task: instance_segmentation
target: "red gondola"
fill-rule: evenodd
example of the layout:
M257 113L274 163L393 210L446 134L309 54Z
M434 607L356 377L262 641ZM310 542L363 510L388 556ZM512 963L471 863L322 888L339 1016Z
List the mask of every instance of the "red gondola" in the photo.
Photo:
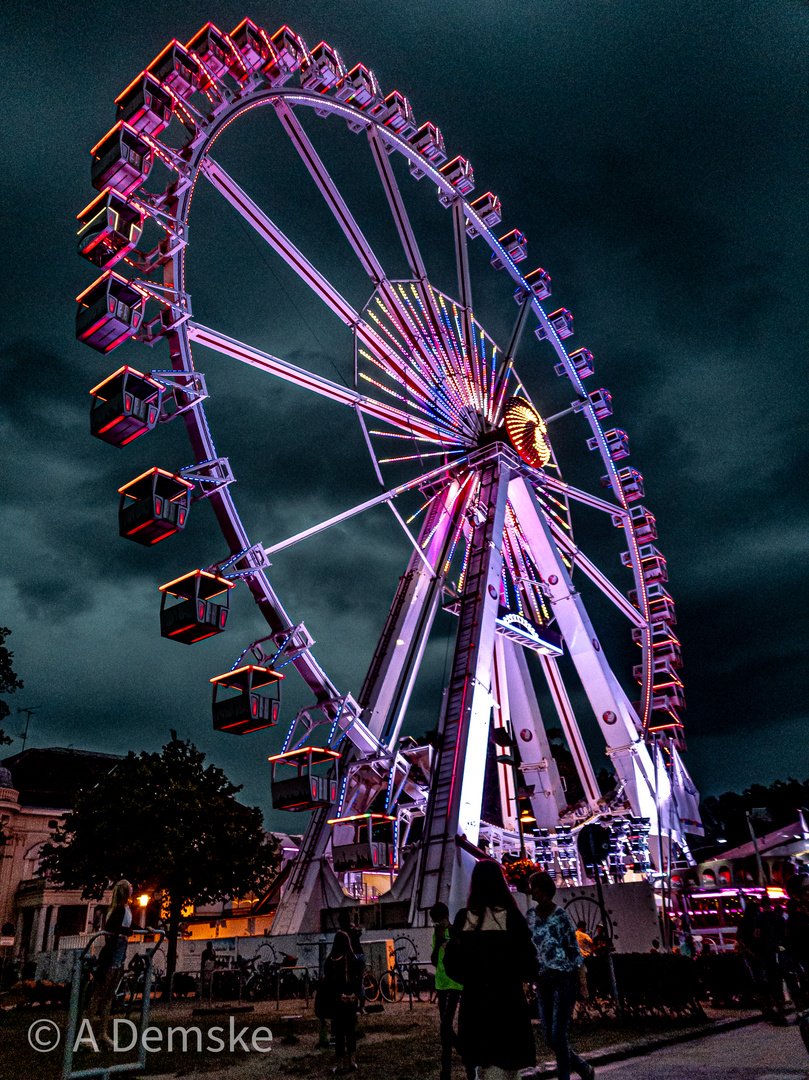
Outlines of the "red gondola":
M337 796L337 781L336 776L318 774L313 771L315 766L327 764L334 767L341 756L338 751L317 747L307 746L269 757L268 761L272 764L271 785L273 809L293 811L306 811L333 805ZM296 775L278 778L276 772L278 765L294 767Z
M225 630L228 613L228 593L235 583L208 571L196 570L159 587L162 594L160 618L161 636L187 644L196 642ZM213 598L224 595L224 602L213 603ZM169 606L168 597L176 598L179 602Z
M93 400L90 415L91 434L112 445L122 447L156 426L161 411L163 386L150 377L128 366L123 366L90 391Z
M119 531L121 536L146 546L150 546L185 528L190 507L190 495L193 484L179 476L154 467L118 489L121 498L119 512Z
M214 730L240 735L273 726L277 723L280 701L280 681L286 676L269 668L249 664L210 679L213 686L213 698L212 709ZM275 690L275 695L262 694L257 691L270 686ZM235 695L225 692L236 691Z
M108 353L137 332L141 324L145 305L145 296L140 290L111 270L107 271L75 299L79 305L76 317L76 337L98 351Z
M135 129L120 120L92 149L91 180L93 186L100 191L109 186L115 188L121 195L129 195L149 177L155 153Z
M119 118L135 130L145 134L157 135L170 123L174 109L174 101L168 90L152 75L144 71L115 99Z
M390 872L395 866L395 846L392 835L395 818L385 814L366 813L331 820L327 822L335 827L332 842L333 863L335 871L376 870Z
M112 188L107 188L76 216L82 227L78 234L78 253L102 269L109 268L130 252L138 242L142 233L144 216L127 202L125 198Z

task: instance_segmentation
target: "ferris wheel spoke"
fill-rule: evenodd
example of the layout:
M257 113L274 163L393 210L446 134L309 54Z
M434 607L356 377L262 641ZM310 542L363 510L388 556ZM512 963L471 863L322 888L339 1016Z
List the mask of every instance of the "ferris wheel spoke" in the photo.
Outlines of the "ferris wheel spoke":
M429 482L437 480L459 466L466 458L460 457L405 483L380 494L352 508L298 533L265 549L267 556L281 551L371 508L393 500L402 494ZM419 551L432 574L437 571L424 552ZM411 540L412 536L404 521L400 519Z
M340 319L344 324L355 330L358 338L368 350L373 360L422 402L429 400L430 392L420 379L383 341L339 291L311 262L268 216L243 190L214 159L206 156L200 168L210 182L236 210Z
M190 321L186 324L189 339L252 366L328 398L336 402L356 408L373 417L388 423L413 436L435 443L444 444L454 441L445 430L437 425L366 397L358 392L333 382L200 324Z
M455 198L452 205L456 265L458 281L458 292L463 330L462 336L466 344L466 348L481 411L485 409L485 398L484 377L477 354L477 347L473 327L471 282L470 278L467 241L465 203L460 196Z
M431 334L439 338L445 349L449 347L443 328L442 322L428 278L427 271L397 183L391 166L389 156L385 150L379 130L376 125L371 125L368 130L369 143L389 206L409 265L418 283L418 292L427 318L429 322Z
M368 139L379 174L408 263L414 276L421 281L427 281L427 271L413 230L402 199L401 194L390 164L390 160L382 145L381 137L375 124L368 127Z
M387 275L332 179L305 131L287 103L280 97L272 102L283 127L319 189L337 222L357 255L365 271L377 287L387 280Z
M363 268L380 293L392 307L402 314L401 299L338 189L308 136L289 106L281 97L272 102L282 125L324 198L332 214L358 257ZM408 240L406 252L417 252L414 235L407 222ZM418 341L412 338L408 344L418 352ZM424 267L418 254L418 262Z
M549 528L560 550L565 552L570 558L598 587L633 624L642 629L647 629L648 625L641 614L598 568L581 552L562 529L555 522L549 521Z
M620 516L625 519L629 516L629 512L620 506L609 503L605 500L586 492L552 476L545 474L542 481L543 487L559 492L564 496L607 513L613 516Z

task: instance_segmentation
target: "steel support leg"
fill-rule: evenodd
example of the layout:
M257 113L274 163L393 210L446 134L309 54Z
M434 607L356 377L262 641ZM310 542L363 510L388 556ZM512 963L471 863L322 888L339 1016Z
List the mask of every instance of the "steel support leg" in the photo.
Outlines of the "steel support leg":
M459 895L459 881L453 891L452 874L463 873L463 863L455 857L455 837L462 832L471 843L477 843L492 699L490 685L502 561L501 549L510 470L498 455L482 466L479 504L487 518L474 526L465 585L461 598L456 643L450 679L440 730L440 743L432 780L423 837L416 904L419 909L428 909L439 900L448 903L451 891Z

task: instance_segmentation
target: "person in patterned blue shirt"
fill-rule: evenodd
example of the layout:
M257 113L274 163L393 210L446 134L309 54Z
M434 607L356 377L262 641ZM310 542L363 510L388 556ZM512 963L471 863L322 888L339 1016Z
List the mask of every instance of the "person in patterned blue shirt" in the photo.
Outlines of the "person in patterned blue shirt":
M540 1016L546 1041L556 1055L558 1080L570 1080L571 1067L584 1080L592 1080L596 1072L591 1065L572 1051L569 1045L569 1030L579 986L579 971L582 959L572 922L567 912L553 902L556 886L550 875L543 871L533 874L529 881L530 892L536 906L528 909L527 918L537 956L539 971L537 990Z

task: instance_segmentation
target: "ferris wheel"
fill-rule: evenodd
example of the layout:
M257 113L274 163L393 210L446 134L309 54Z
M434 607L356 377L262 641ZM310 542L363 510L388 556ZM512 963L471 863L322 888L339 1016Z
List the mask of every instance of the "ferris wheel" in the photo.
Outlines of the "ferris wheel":
M454 838L477 844L490 724L512 750L497 761L504 822L513 826L526 799L540 829L553 830L571 819L525 655L534 652L585 793L578 817L596 815L605 807L558 660L568 652L619 780L619 799L658 833L682 838L694 801L664 820L660 809L688 779L681 761L683 696L673 603L639 471L618 464L629 454L627 433L601 424L613 413L609 391L584 389L595 365L588 349L565 350L574 322L565 308L546 313L552 280L542 268L521 274L528 240L516 227L501 233L502 206L490 191L478 196L472 165L461 155L449 158L441 131L431 122L417 123L405 95L382 91L373 72L360 63L349 69L325 41L311 49L285 25L272 36L246 18L228 35L208 22L185 46L173 40L117 98L117 123L92 150L92 183L99 193L80 215L79 252L104 272L78 298L77 337L105 355L129 340L168 347L169 366L144 372L126 362L92 389L92 434L121 447L175 418L187 427L195 463L177 471L155 467L121 486L120 535L150 546L184 529L197 500L209 499L225 543L208 564L160 586L162 635L187 645L228 630L228 594L244 582L268 625L268 635L245 646L230 671L212 678L214 727L238 735L276 724L282 668L290 664L313 693L313 702L292 719L273 764L273 805L313 813L276 920L280 929L300 930L326 852L337 871L371 867L401 869L392 893L410 900L412 919L463 886ZM231 465L215 446L204 410L208 387L191 354L198 344L354 412L383 491L332 518L268 546L251 539L233 501ZM208 184L341 322L354 359L354 386L345 386L205 324L190 308L194 248L192 199L198 184ZM413 547L363 684L356 696L335 686L316 659L306 625L286 610L267 577L271 555L381 503L392 509ZM228 128L260 106L276 114L278 140L288 140L300 159L301 183L311 183L345 236L345 257L366 274L371 300L355 305L227 171L216 143ZM300 118L303 111L344 121L355 153L367 156L369 182L380 185L410 271L405 280L390 278ZM436 745L429 748L401 740L402 726L436 615L441 608L457 615L457 632ZM454 244L458 291L452 296L434 286L394 168L396 155L407 163L415 198L439 197ZM573 576L587 577L617 607L639 647L639 701L632 704L608 663ZM567 483L553 444L554 424L581 424L585 446L603 460L602 487L592 492ZM507 339L496 341L475 314L470 248L489 248L490 273L512 315ZM627 548L606 571L580 549L579 508L608 517ZM521 343L529 327L544 344L548 366L526 386L517 374ZM543 418L541 381L568 379L573 400L561 413ZM397 505L418 494L420 504L406 522ZM627 594L612 580L630 569L635 585ZM406 866L399 866L409 839L421 830Z

